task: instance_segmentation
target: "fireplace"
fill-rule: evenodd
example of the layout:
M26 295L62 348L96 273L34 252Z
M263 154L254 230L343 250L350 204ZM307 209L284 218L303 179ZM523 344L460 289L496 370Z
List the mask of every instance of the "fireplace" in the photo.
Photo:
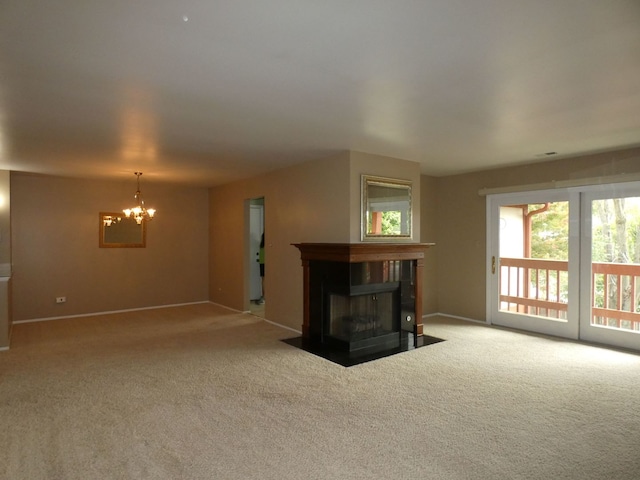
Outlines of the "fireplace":
M312 344L332 351L345 352L356 355L397 348L410 338L414 346L421 346L423 337L421 317L422 305L421 299L423 258L426 248L432 244L316 244L295 244L301 252L304 276L304 304L303 339Z
M399 287L395 285L388 286L384 284L373 288L357 289L351 292L332 291L330 287L325 294L325 303L323 323L323 342L334 346L339 349L351 352L378 347L391 348L399 346L400 338L400 328L398 311L399 307Z

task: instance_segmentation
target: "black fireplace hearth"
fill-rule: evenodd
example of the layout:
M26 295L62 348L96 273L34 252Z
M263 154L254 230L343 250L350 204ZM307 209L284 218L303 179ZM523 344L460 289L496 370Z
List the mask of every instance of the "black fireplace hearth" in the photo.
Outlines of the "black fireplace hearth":
M392 348L383 348L372 351L364 351L348 352L331 348L327 348L327 346L315 343L300 337L291 338L282 340L285 343L327 360L345 367L349 367L365 363L416 349L414 342L414 336L411 332L403 331L400 334L400 342L399 346ZM424 335L420 347L435 344L445 340L430 336Z

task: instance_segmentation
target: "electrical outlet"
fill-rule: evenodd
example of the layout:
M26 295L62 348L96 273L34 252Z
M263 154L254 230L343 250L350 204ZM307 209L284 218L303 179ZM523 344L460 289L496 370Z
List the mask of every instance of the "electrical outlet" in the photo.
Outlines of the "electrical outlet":
M60 304L61 303L65 303L66 301L66 297L64 296L60 297L56 297L56 303Z

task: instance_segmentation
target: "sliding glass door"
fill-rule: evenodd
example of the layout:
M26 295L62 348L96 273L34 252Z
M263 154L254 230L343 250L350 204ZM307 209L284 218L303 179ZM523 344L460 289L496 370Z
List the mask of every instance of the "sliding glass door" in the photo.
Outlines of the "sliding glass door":
M582 269L581 282L584 286L581 307L581 339L629 348L640 349L640 189L633 185L611 186L584 193L582 207L584 220L582 254L582 264L586 267Z
M487 314L490 323L535 332L640 350L640 182L549 190L545 191L492 195L487 198Z
M578 303L574 300L577 296L579 250L578 237L572 216L576 216L579 210L578 197L567 192L544 191L524 194L494 195L488 202L489 230L490 234L489 273L490 295L487 302L491 306L489 317L494 324L542 333L572 338L578 338Z

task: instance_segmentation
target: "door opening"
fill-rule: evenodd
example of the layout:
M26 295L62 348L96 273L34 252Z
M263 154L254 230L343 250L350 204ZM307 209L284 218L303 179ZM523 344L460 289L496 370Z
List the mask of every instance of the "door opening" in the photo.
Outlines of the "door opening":
M266 302L264 288L264 276L266 273L264 263L264 237L265 231L264 226L265 206L264 197L249 200L249 221L248 238L246 243L248 247L247 255L248 271L248 275L245 282L248 287L248 310L252 313L258 316L264 317L265 304Z

